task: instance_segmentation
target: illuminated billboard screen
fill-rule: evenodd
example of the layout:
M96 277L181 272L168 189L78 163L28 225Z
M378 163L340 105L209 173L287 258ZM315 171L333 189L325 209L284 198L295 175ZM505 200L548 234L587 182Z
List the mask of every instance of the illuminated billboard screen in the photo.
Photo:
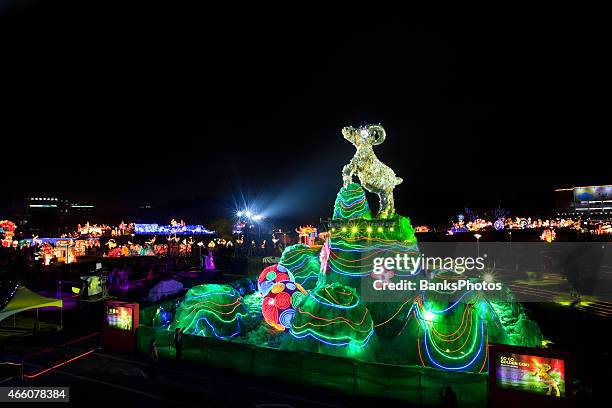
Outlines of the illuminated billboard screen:
M129 306L120 306L110 305L107 310L106 317L106 321L108 326L112 328L123 330L131 331L133 327L133 308Z
M606 185L602 186L578 187L574 187L574 193L575 201L607 201L612 200L612 185Z
M530 393L552 396L551 398L566 398L565 375L565 367L564 360L552 358L507 352L500 352L495 357L495 362L496 382L498 387L504 389L522 391Z

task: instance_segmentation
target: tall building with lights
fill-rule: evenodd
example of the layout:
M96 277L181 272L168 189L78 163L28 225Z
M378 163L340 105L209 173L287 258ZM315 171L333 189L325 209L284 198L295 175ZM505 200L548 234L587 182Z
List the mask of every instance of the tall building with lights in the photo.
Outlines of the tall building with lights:
M558 216L575 217L580 217L584 219L599 220L612 220L612 185L600 185L596 186L585 186L554 189L557 214Z
M94 214L95 207L93 204L77 202L53 195L43 194L32 195L26 199L25 212L27 219L28 230L28 235L34 234L41 236L57 236L68 231L79 223L83 223L89 221Z

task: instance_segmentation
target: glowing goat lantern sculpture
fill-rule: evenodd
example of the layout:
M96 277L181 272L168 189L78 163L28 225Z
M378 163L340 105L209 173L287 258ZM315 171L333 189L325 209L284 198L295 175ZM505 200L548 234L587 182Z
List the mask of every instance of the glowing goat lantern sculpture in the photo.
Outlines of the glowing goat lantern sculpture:
M378 218L387 218L395 213L393 191L396 185L399 185L403 180L395 175L394 171L379 160L376 156L373 150L374 146L382 144L386 137L386 133L383 127L379 125L368 125L356 129L352 127L346 127L342 129L342 133L345 139L352 143L358 149L349 164L345 165L342 172L343 178L343 184L346 189L352 182L353 175L357 174L361 184L368 191L378 195L380 202L380 206L378 214Z

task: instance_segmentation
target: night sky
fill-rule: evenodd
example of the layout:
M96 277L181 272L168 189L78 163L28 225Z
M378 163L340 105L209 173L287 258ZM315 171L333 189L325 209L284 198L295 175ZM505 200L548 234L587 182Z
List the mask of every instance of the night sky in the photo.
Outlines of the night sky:
M309 223L330 215L335 195L341 185L341 169L351 158L355 149L339 134L342 126L380 122L387 130L387 141L374 150L405 182L396 188L396 209L419 223L444 222L467 206L483 210L499 205L524 215L553 209L552 188L612 182L605 142L611 133L600 97L606 95L601 78L607 54L602 25L570 16L560 19L545 13L479 19L427 18L408 11L363 9L341 15L324 10L282 10L233 7L229 10L170 8L102 8L103 2L51 5L33 1L2 1L0 28L2 43L2 188L0 216L12 214L22 197L31 194L52 194L92 200L107 214L125 214L145 203L179 216L208 217L231 214L244 200L268 217Z

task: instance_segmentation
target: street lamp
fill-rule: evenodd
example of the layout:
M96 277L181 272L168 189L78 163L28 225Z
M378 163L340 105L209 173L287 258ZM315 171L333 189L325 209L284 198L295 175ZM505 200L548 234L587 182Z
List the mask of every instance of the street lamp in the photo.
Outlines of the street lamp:
M202 261L202 246L205 244L201 241L200 240L197 244L199 248L199 250L200 264Z
M479 240L482 236L481 234L477 233L475 234L474 235L474 236L477 240L477 256L480 257L479 250Z
M264 216L261 214L257 214L253 213L250 209L245 209L243 210L239 210L235 213L241 223L242 221L249 226L247 229L247 236L248 234L249 228L257 227L258 233L258 238L261 238L261 224L258 222L264 220Z

